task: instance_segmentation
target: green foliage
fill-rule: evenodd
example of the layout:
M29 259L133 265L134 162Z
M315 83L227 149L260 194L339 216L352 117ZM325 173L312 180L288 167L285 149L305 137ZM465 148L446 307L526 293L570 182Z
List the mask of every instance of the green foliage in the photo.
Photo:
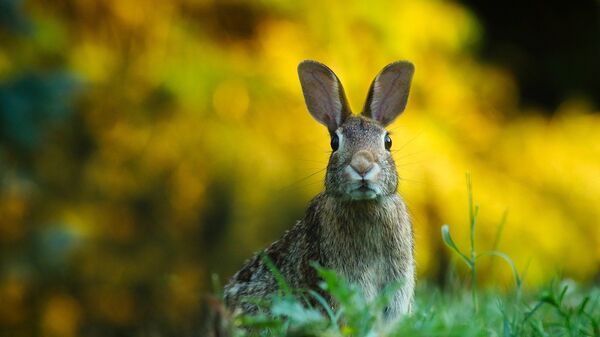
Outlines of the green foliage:
M318 269L324 280L323 287L339 304L331 318L320 309L307 306L302 296L275 296L270 299L269 310L257 314L238 317L236 333L240 336L357 336L361 337L376 336L390 337L395 336L507 336L599 336L600 288L587 289L579 287L571 281L555 282L542 288L538 293L528 293L518 300L513 296L495 292L478 291L480 309L474 314L469 292L465 289L442 291L431 285L423 285L417 290L415 307L412 314L395 322L384 322L380 303L386 294L370 303L366 301L356 286L346 282L332 271L324 269Z

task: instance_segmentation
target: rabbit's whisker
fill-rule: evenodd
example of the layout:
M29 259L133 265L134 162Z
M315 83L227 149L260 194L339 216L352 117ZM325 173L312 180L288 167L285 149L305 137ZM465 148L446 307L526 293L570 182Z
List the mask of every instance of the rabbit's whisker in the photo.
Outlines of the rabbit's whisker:
M404 144L400 145L400 147L396 150L401 150L408 145L421 136L422 133L419 133L413 137L405 142Z
M398 160L403 159L417 155L421 154L422 152L423 151L419 151L417 152L409 153L398 156L395 156L395 159Z
M398 167L403 167L412 165L416 165L421 164L427 161L414 161L416 162L411 162L399 163L395 166Z
M402 177L398 177L399 180L409 182L411 183L424 184L424 181L415 180L411 179L407 179Z
M322 169L321 169L302 178L282 188L279 192L283 192L284 191L292 188L295 187L303 182L320 173L321 173L327 169L326 167Z

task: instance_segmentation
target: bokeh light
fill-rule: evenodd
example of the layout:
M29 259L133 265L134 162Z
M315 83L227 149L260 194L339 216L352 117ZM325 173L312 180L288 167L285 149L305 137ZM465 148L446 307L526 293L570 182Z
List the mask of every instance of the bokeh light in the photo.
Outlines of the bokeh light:
M519 269L527 271L526 285L537 285L559 274L590 283L600 271L600 114L591 97L567 95L556 108L521 104L518 79L505 65L482 61L477 52L486 37L480 19L464 4L437 0L385 1L151 1L0 0L0 60L0 329L12 336L148 335L157 330L163 335L191 334L197 327L202 294L211 291L211 274L218 274L223 282L254 252L277 238L301 216L310 198L320 191L329 152L328 132L312 119L305 108L295 68L301 60L314 58L330 66L339 75L355 113L359 113L372 78L385 64L402 58L414 62L416 70L407 110L391 127L402 192L412 213L416 235L419 277L443 284L451 256L441 242L440 225L449 223L459 246L468 244L466 172L472 173L475 197L481 208L477 238L481 250L493 247L501 218L507 216L498 247L514 258ZM492 260L483 266L482 281L502 285L511 283L510 270Z

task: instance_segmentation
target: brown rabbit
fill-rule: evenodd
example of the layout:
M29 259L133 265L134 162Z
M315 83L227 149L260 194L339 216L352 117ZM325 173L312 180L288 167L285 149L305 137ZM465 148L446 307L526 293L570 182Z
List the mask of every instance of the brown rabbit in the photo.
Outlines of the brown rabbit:
M414 66L404 61L389 64L375 78L370 88L362 114L353 117L340 81L328 67L315 61L304 61L297 67L306 104L312 116L327 127L331 136L332 151L327 168L324 190L312 200L304 216L278 240L262 251L273 263L292 287L318 290L319 277L312 266L312 262L333 270L349 281L359 285L368 300L372 299L389 283L397 281L403 282L385 312L386 317L391 318L410 312L414 295L415 273L413 230L404 200L397 194L398 176L390 151L392 140L385 128L404 110L407 102ZM277 282L258 253L236 273L225 288L225 302L234 311L251 312L257 309L247 300L272 294L278 290Z

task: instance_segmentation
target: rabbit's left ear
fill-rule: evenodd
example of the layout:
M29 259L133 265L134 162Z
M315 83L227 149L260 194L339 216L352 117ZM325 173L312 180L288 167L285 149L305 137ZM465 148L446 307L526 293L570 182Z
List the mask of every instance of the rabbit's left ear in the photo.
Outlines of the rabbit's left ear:
M307 108L313 117L328 128L330 132L335 131L351 113L343 88L339 80L333 71L323 64L315 61L307 60L300 63L298 67L298 73Z
M375 78L371 85L362 114L379 122L384 126L388 125L399 115L403 112L406 106L409 94L410 85L414 71L414 65L406 61L399 61L387 65Z

